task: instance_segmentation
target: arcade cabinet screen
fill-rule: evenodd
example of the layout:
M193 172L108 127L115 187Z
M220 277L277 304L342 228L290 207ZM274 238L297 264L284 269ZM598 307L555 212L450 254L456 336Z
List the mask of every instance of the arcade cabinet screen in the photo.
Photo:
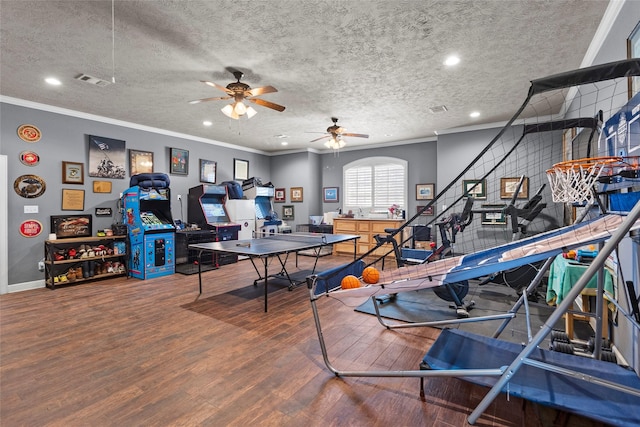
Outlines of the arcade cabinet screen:
M202 203L203 210L208 223L217 222L220 217L224 217L226 216L223 205L219 203Z
M160 225L168 223L167 219L157 217L153 212L141 212L140 215L141 220L143 224L151 226L154 225Z

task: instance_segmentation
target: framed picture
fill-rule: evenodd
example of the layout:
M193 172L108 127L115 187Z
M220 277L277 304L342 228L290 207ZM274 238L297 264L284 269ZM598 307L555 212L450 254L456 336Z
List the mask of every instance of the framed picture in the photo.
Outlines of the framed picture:
M303 187L292 187L290 190L290 196L291 202L303 202Z
M432 200L434 197L435 188L435 184L430 183L428 184L416 184L416 200Z
M142 173L153 173L153 152L135 150L131 149L129 151L129 164L130 176L136 175Z
M234 158L234 180L247 180L249 177L249 161L240 159Z
M628 59L640 57L640 22L639 22L632 31L627 40L627 57ZM640 91L640 76L629 76L628 79L628 98L630 99L636 94Z
M481 223L485 225L503 225L507 223L505 214L504 212L505 204L482 204L481 206L483 210L487 210L486 212L482 212Z
M84 202L85 194L84 190L66 189L62 189L62 203L61 210L71 210L84 211Z
M287 205L283 206L283 219L286 220L293 220L294 218L294 206L292 205Z
M92 237L92 217L91 213L86 215L68 215L50 216L51 233L55 234L57 239L80 237Z
M417 206L417 213L420 213L420 215L425 216L433 216L434 214L434 212L433 205L431 205L422 212L420 211L425 207L423 206Z
M217 162L208 160L200 159L200 182L206 183L210 183L214 184L216 182Z
M118 140L99 136L89 135L89 176L98 178L125 179L125 160L126 152L125 148L126 144L124 140Z
M285 188L277 188L275 189L274 198L274 202L282 203L286 202L286 193Z
M81 163L62 161L62 182L65 184L84 184L84 165L85 164Z
M519 177L511 177L507 178L500 178L500 199L510 199L512 198L521 178ZM529 199L529 178L525 177L521 187L516 198L519 199Z
M339 191L338 187L324 187L323 190L323 202L328 203L335 202L339 202Z
M178 175L188 175L189 159L189 151L187 150L176 148L170 148L170 173Z
M463 180L463 193L476 199L486 199L486 180L478 180L472 179L470 180Z
M93 192L96 193L111 193L112 189L112 182L110 181L93 181Z

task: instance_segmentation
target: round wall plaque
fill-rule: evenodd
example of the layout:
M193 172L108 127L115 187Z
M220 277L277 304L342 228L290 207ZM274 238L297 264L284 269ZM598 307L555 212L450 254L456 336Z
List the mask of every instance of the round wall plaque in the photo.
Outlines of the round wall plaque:
M39 141L41 137L41 133L39 129L35 126L30 124L24 124L18 127L17 133L19 137L23 140L27 142L35 142Z
M22 151L19 156L21 163L28 166L34 166L38 164L40 160L40 158L38 154L33 151Z
M35 237L42 233L43 228L42 223L36 220L27 220L22 222L20 226L20 234L25 237Z
M14 180L14 191L19 195L26 198L35 198L41 196L45 192L46 188L46 184L42 178L36 175L23 175Z

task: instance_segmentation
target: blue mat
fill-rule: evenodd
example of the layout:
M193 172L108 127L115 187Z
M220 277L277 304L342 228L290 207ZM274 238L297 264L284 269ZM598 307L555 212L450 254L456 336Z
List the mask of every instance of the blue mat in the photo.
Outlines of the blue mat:
M633 395L570 377L522 364L507 386L510 394L521 398L614 425L623 426L640 426L640 398ZM521 345L482 336L461 330L445 329L422 360L432 369L498 368L511 364L523 349ZM543 350L538 348L530 354L529 359L542 361L640 390L640 379L635 373L616 364L557 352ZM500 377L465 377L464 380L489 387L494 385Z

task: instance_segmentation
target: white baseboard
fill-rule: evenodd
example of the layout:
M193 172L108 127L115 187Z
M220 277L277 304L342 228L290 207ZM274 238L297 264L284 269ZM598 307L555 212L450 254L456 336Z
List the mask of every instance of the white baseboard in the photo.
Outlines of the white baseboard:
M41 288L45 288L45 280L39 280L14 284L8 286L8 293L18 292L23 291Z

